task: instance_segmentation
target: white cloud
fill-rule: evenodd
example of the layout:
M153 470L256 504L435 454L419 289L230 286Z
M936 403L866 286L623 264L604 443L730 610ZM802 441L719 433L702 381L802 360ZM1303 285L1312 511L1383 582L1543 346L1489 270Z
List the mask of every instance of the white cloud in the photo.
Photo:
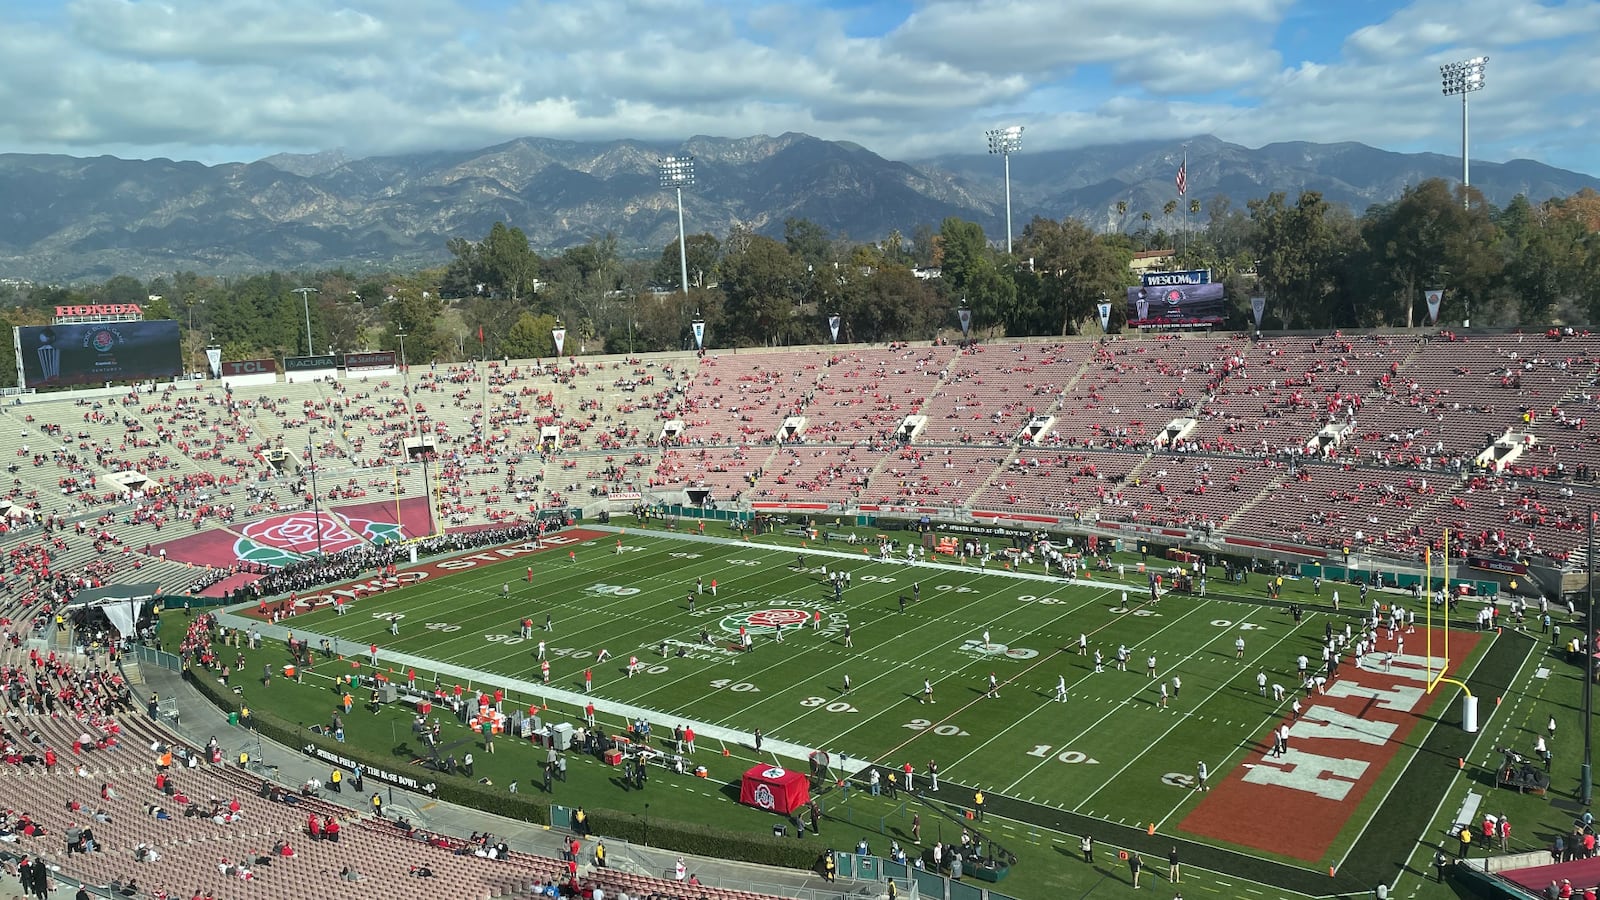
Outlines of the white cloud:
M1560 39L1600 30L1600 5L1590 0L1572 0L1552 6L1533 0L1418 0L1383 22L1357 29L1345 43L1352 56L1385 59L1416 57L1449 48L1458 52L1451 55L1472 56L1474 48L1485 50L1539 41Z
M796 131L855 141L890 157L915 158L947 152L982 152L981 129L997 122L1026 122L1030 149L1211 132L1252 146L1275 140L1358 140L1401 149L1454 151L1459 115L1438 92L1437 64L1465 55L1490 52L1489 89L1473 97L1476 155L1537 155L1558 163L1600 170L1587 138L1600 122L1600 62L1586 48L1600 32L1600 2L1515 0L1396 0L1380 21L1323 35L1333 20L1320 6L1309 37L1304 10L1284 0L928 0L877 36L859 36L859 11L827 8L825 0L324 0L72 0L61 15L28 17L0 9L0 149L237 159L273 152L343 147L356 154L473 147L527 135L580 139L638 138L676 143L694 134L735 136Z
M305 55L348 52L389 39L390 32L378 15L347 8L333 8L316 0L232 0L218 3L150 2L132 0L75 0L68 6L74 34L89 47L139 58L163 58L227 63L244 62L272 63Z

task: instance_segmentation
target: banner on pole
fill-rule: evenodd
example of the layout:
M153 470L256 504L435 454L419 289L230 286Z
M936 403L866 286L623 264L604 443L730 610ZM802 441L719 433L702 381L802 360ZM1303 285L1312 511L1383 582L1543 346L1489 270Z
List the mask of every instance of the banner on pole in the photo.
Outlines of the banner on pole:
M1426 303L1430 320L1430 324L1437 323L1442 303L1443 289L1430 289L1424 291Z
M1100 322L1103 331L1109 331L1109 324L1112 305L1109 301L1102 301L1097 305Z
M695 320L692 325L697 351L704 350L704 344L705 324L703 320Z
M566 335L566 328L558 326L552 329L552 335L556 349L556 354L558 357L564 354L564 342Z
M841 323L841 317L838 315L831 315L828 320L829 327L832 339L834 343L838 343Z
M1253 296L1250 302L1256 328L1259 332L1263 319L1266 302L1264 296Z
M962 333L964 337L969 335L971 327L972 315L970 309L963 307L958 312L958 317Z
M221 374L222 350L220 346L206 347L206 357L209 365L210 377L214 379L219 378Z

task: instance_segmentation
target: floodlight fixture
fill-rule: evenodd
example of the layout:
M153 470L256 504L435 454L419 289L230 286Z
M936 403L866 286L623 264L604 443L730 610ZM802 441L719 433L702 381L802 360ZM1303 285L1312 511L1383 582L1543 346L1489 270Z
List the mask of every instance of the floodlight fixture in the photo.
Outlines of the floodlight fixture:
M1005 182L1005 195L1006 253L1011 253L1013 249L1011 195L1009 171L1009 155L1021 150L1021 138L1024 128L1021 124L986 131L990 153L1001 155L1004 160Z
M687 295L688 291L686 241L683 212L682 189L695 185L695 157L691 155L662 157L658 162L659 183L661 187L673 189L676 195L677 205L680 257L680 283L682 294Z
M1462 182L1464 204L1469 205L1467 188L1469 184L1469 95L1485 88L1485 68L1489 58L1485 56L1478 56L1473 58L1440 66L1442 93L1447 96L1460 95L1462 102Z

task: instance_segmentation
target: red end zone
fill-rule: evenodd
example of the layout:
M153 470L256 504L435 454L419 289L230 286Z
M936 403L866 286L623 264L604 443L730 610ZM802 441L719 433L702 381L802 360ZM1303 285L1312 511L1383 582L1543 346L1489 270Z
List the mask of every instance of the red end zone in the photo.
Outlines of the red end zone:
M1180 829L1196 836L1244 846L1310 862L1322 861L1364 796L1379 779L1434 698L1426 695L1427 659L1422 655L1396 655L1386 673L1382 658L1395 649L1395 641L1380 638L1378 651L1368 653L1361 668L1350 662L1341 663L1338 677L1327 683L1326 692L1301 699L1303 711L1299 720L1282 720L1289 728L1288 752L1274 757L1272 732L1267 733L1241 764L1216 786L1180 824ZM1457 660L1468 658L1480 641L1477 633L1451 633L1451 656ZM1425 651L1428 636L1421 630L1407 636L1408 649ZM1434 630L1434 651L1442 650L1442 630ZM1443 659L1434 657L1434 672Z
M607 533L580 528L570 528L544 537L538 547L531 540L480 549L468 554L413 564L397 564L394 575L386 574L321 589L307 594L297 594L292 606L287 600L271 601L266 606L267 613L277 609L292 614L332 605L338 597L347 603L400 587L518 558L542 553L575 551L579 544L607 537ZM238 611L243 615L264 619L258 606ZM587 553L599 552L591 547Z

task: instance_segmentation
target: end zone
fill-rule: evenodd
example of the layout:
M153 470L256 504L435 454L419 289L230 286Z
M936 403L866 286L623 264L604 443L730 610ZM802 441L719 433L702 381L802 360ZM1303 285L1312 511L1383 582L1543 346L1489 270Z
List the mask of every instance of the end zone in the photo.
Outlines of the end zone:
M1307 707L1299 718L1276 722L1238 766L1179 824L1180 830L1205 839L1240 845L1308 862L1322 861L1371 788L1377 783L1434 699L1426 692L1430 660L1420 655L1395 655L1386 672L1376 652L1365 659L1366 668L1347 663L1327 685L1326 692L1302 699ZM1459 632L1451 636L1461 645L1463 658L1475 651L1480 635ZM1288 727L1288 749L1279 755L1273 751L1273 732ZM1431 663L1434 670L1447 661L1435 657Z
M337 600L350 602L430 579L499 563L512 559L557 550L570 550L580 544L605 537L606 533L578 527L566 529L544 537L540 542L522 541L476 550L471 553L409 564L396 564L393 572L323 588L315 592L267 602L263 611L260 605L255 604L235 610L238 614L269 621L274 610L292 615L334 605Z

